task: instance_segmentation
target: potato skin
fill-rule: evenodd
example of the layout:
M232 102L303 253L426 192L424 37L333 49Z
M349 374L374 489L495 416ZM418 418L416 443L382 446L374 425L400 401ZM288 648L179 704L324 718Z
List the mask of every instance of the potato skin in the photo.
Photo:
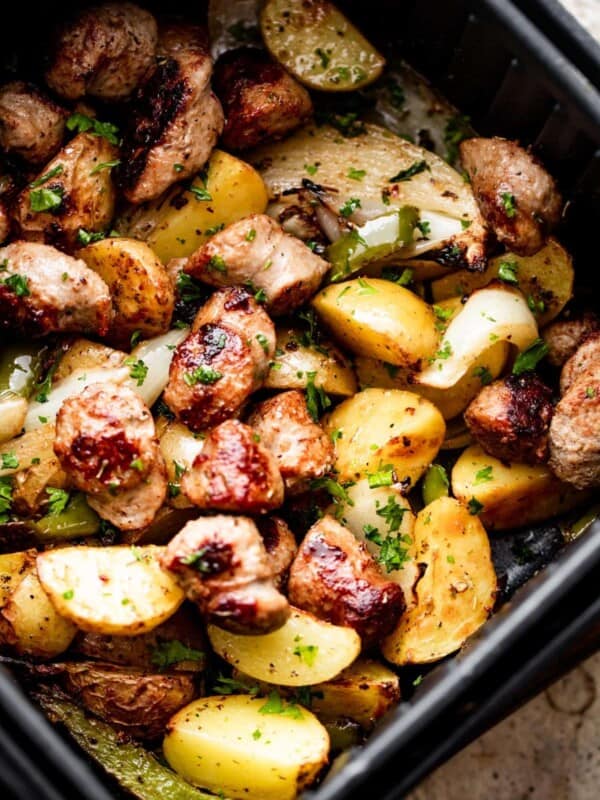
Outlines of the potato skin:
M99 165L118 159L118 150L104 138L87 133L81 133L74 137L44 168L40 175L44 175L54 170L59 170L55 177L49 179L40 187L62 194L62 202L57 208L38 212L32 210L30 193L37 190L26 187L17 198L14 215L21 237L27 240L56 245L71 252L77 246L77 235L80 228L90 231L102 231L108 227L114 215L115 199L115 189L112 182L110 168L94 171Z
M175 301L173 288L166 269L148 245L133 239L111 237L91 244L79 251L78 256L105 281L109 288L115 315L107 337L116 347L127 347L134 332L139 332L144 339L166 333L169 329Z
M162 735L169 719L173 714L192 700L196 693L193 676L187 673L167 674L149 674L141 670L93 662L65 663L62 682L69 695L75 697L90 711L116 728L138 738L152 740Z

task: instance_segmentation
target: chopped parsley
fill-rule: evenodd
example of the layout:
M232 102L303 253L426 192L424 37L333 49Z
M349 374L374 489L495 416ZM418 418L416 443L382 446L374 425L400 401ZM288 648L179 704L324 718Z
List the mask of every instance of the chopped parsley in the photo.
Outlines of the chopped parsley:
M219 674L212 688L213 693L225 695L238 694L250 694L252 697L258 695L260 691L260 687L257 685L249 686L246 684L233 678Z
M352 197L348 200L340 207L339 212L341 216L345 218L349 218L358 208L361 208L361 202L359 198Z
M224 223L219 223L206 229L204 233L208 236L212 236L224 229L225 225Z
M254 730L252 734L253 739L256 740L260 739L262 735L262 732L258 728Z
M217 370L205 364L201 364L189 373L185 373L183 377L185 382L189 386L193 386L199 383L207 385L214 384L223 377L223 374Z
M527 349L518 354L513 365L512 374L519 375L527 371L535 369L539 361L547 355L549 347L541 338L537 338Z
M0 279L0 283L10 288L17 297L22 297L29 296L31 293L28 287L28 277L17 274L13 274L4 279Z
M480 513L484 508L483 504L478 501L475 497L471 497L467 505L468 513L474 516L481 514Z
M178 295L182 302L186 303L204 299L206 295L206 292L202 284L191 276L184 272L180 272L177 277L176 284L176 288Z
M487 385L491 383L493 379L491 372L487 366L479 366L473 370L472 377L479 377L480 381L483 386Z
M319 58L321 67L325 69L329 66L330 62L330 55L326 51L321 48L316 48L314 52Z
M99 173L99 172L119 166L121 162L120 159L115 159L110 161L105 162L101 162L90 171L90 175L94 175Z
M41 186L49 180L61 174L64 168L62 164L59 164L52 169L35 180L29 183L29 188L34 189Z
M388 464L379 468L375 473L367 474L368 484L369 488L378 488L382 486L391 486L395 481L394 465Z
M405 563L411 559L408 553L408 548L402 545L412 544L412 538L406 535L398 536L388 536L383 538L377 529L370 525L365 525L363 529L366 538L380 547L379 553L376 557L376 561L383 566L388 573L397 570L402 569Z
M330 432L330 438L333 443L334 443L343 437L343 432L339 429L334 429L334 430Z
M189 192L192 193L195 198L200 201L210 201L213 199L211 194L205 186L200 187L195 185L189 185Z
M1 469L15 469L19 467L19 462L14 452L9 452L1 454Z
M209 550L207 547L203 547L180 559L181 564L192 567L197 571L201 573L208 573L212 572L211 564L204 558Z
M366 174L366 170L361 169L357 169L351 166L346 176L350 179L358 181L362 181Z
M135 470L139 472L143 472L145 467L143 460L140 458L136 458L131 461L130 467Z
M428 359L431 364L437 360L447 360L452 354L452 350L450 342L446 341L440 349L433 356Z
M409 180L414 176L426 170L430 170L430 167L424 159L413 162L408 168L401 170L395 175L389 179L390 184Z
M518 285L518 280L517 276L518 266L517 262L513 261L501 261L498 270L498 276L502 281L513 284Z
M527 303L528 307L535 315L544 313L545 309L545 304L543 300L536 300L533 295L529 294L527 297Z
M390 533L397 532L400 528L406 509L399 505L393 495L389 495L385 506L376 508L376 514L384 519L388 527Z
M457 115L450 118L447 123L444 130L443 139L447 149L445 158L448 163L452 165L456 162L459 154L459 144L464 140L471 136L470 118L467 116Z
M370 284L363 278L359 277L358 280L358 284L360 288L357 294L360 295L372 295L377 293L377 289Z
M430 234L431 230L430 222L425 220L417 221L416 225L423 237L427 237Z
M492 473L493 469L491 465L489 465L477 471L475 477L475 485L491 481L493 477Z
M348 505L353 507L354 503L350 497L345 487L331 477L323 477L312 480L310 484L311 490L325 489L334 500Z
M462 219L460 221L462 230L465 230L469 228L472 224L472 220L468 220Z
M80 228L77 233L77 242L83 246L86 246L91 243L102 240L102 239L106 238L105 233L101 231L97 232L90 232L83 228Z
M73 589L69 589L62 593L62 595L63 599L68 600L69 600L73 599L74 595L74 591Z
M270 349L269 344L269 340L264 334L260 333L256 335L256 339L263 350L267 355Z
M277 691L271 691L266 702L258 709L260 714L277 714L296 719L302 719L303 715L301 709L293 702L285 702L281 697Z
M401 286L407 286L412 282L414 275L414 270L410 268L405 268L400 272L393 268L385 267L382 271L381 278L395 283Z
M0 523L4 523L9 520L12 503L12 483L10 478L6 477L0 479Z
M117 126L108 122L102 122L96 119L80 113L76 112L69 117L66 122L67 129L71 131L77 131L78 133L89 132L93 135L107 139L111 144L118 145L120 140L118 136L119 130Z
M227 274L227 268L226 263L222 256L215 254L209 260L207 267L210 271L214 271L223 274Z
M513 194L509 193L502 193L501 196L502 203L507 217L512 218L516 215L516 200Z
M141 331L139 330L135 330L132 334L130 338L130 347L133 348L139 341L141 337Z
M307 645L297 644L293 651L293 655L298 656L302 662L304 662L307 666L312 667L314 664L319 649L317 645ZM300 639L300 637L296 637L296 641Z
M307 383L306 384L306 400L308 412L313 420L317 422L324 411L331 406L331 401L321 385L317 386L315 384L316 371L306 372Z
M586 397L591 399L596 397L596 390L592 387L587 386L585 391L585 395Z
M245 240L249 242L253 241L256 237L256 233L257 233L255 228L251 228L247 233L245 237Z
M29 194L31 211L38 212L51 211L57 209L62 204L64 191L61 186L57 186L53 189L49 188L43 188L32 190Z
M316 163L314 164L304 164L304 168L307 173L312 176L315 175L318 170L320 164Z
M46 492L48 496L48 513L53 516L61 514L65 510L70 498L70 493L64 490L52 487L47 487Z
M136 359L129 357L123 362L125 365L130 366L130 377L135 380L138 387L142 386L147 376L148 371L148 367L142 359Z
M161 670L165 669L174 664L186 661L201 661L204 657L204 652L190 648L178 640L170 640L172 641L162 642L154 648L151 659L152 664L156 666Z

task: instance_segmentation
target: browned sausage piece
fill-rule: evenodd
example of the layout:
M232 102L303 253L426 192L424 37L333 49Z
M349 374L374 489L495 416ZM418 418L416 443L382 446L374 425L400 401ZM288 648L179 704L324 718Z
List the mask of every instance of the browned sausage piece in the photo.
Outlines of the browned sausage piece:
M54 50L46 77L47 84L58 94L70 100L77 100L87 94L106 100L123 100L130 95L154 61L157 38L157 24L151 13L130 2L110 2L80 12L69 22L63 26L54 45Z
M334 461L334 452L333 443L320 426L313 421L309 414L304 394L296 389L280 393L256 406L247 423L252 426L260 438L262 444L272 452L275 457L287 490L296 493L307 489L309 481L323 476L330 470Z
M215 235L190 256L184 269L187 273L209 285L218 286L246 285L264 295L267 309L273 316L289 313L303 304L315 293L330 266L324 259L314 253L303 243L290 234L286 234L270 216L255 214L234 223Z
M19 80L4 85L0 89L0 146L5 152L17 154L31 164L40 165L50 160L60 148L64 133L67 112L46 96L33 85Z
M161 558L162 566L174 573L190 600L196 603L207 620L227 629L246 634L266 633L282 626L288 617L290 610L286 598L277 591L273 582L274 570L256 525L250 518L218 515L202 517L187 523L168 545Z
M170 366L169 381L164 393L164 400L173 412L195 432L217 424L239 413L252 392L261 386L275 349L275 331L272 321L246 290L237 288L217 292L198 312L190 335L177 347Z
M267 140L280 138L295 129L310 117L313 109L309 93L275 61L262 51L255 48L240 48L227 52L219 58L215 67L214 83L215 91L223 106L226 120L222 138L225 149L241 150L253 147Z
M221 132L223 125L223 113L219 102L210 89L212 63L203 29L192 26L172 25L161 31L156 67L139 88L133 100L131 119L124 137L122 161L118 171L118 178L125 197L132 203L138 204L157 197L176 182L192 176L204 166Z
M279 591L286 590L289 570L298 550L295 538L285 521L275 515L259 518L256 522L275 573L274 580Z
M600 331L593 331L583 339L572 356L566 361L561 372L560 381L560 387L561 395L564 395L570 388L581 376L585 372L592 366L600 362Z
M108 331L113 313L109 290L104 281L82 261L65 254L51 246L32 242L16 241L0 249L0 329L16 331L26 336L40 336L58 332L93 333L103 337Z
M591 333L600 329L600 320L595 313L587 311L582 314L563 319L557 319L543 329L542 336L548 348L547 359L549 363L556 367L562 367L587 337Z
M325 516L311 527L301 545L290 570L289 581L289 599L292 604L332 623L352 627L360 634L365 649L372 646L393 629L404 608L403 594L398 584L386 580L380 572L365 546L331 516Z
M464 419L472 435L489 454L503 461L532 464L546 462L548 455L548 432L553 412L550 389L531 371L518 376L512 375L484 387L464 412Z
M283 503L284 489L282 478L275 458L260 442L251 428L236 420L229 420L214 428L208 433L202 450L196 457L192 465L182 477L181 488L190 501L200 508L251 514L259 514L275 509Z
M473 190L484 217L495 233L499 241L518 254L529 255L540 249L548 232L558 224L562 207L562 199L555 182L534 156L513 141L495 137L493 138L470 138L460 144L460 155L463 165L469 176Z

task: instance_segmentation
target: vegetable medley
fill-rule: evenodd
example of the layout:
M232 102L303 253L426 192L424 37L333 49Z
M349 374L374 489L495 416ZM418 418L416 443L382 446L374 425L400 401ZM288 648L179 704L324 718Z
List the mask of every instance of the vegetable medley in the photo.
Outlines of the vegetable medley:
M39 704L132 794L142 800L291 799L320 778L333 755L361 743L383 715L399 702L402 674L453 654L485 623L499 596L488 536L551 518L586 501L600 482L600 323L593 312L574 306L572 258L554 235L564 205L556 183L533 154L514 141L482 137L408 65L384 58L338 9L324 0L268 0L260 5L214 1L204 22L158 18L130 2L109 2L64 20L49 45L38 85L15 79L0 88L0 240L0 624L2 659L24 676Z

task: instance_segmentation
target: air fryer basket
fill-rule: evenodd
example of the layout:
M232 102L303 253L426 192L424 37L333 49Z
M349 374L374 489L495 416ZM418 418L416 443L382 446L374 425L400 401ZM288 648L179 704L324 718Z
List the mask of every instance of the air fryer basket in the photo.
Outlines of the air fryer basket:
M593 650L600 639L600 603L596 598L600 567L600 524L598 520L576 541L564 548L561 528L554 522L507 534L491 534L494 560L503 588L504 605L462 652L433 668L414 692L411 685L418 673L404 677L406 699L383 722L364 747L346 755L317 790L305 793L306 800L362 800L366 791L383 800L399 799L427 773L576 660ZM600 219L600 93L509 0L375 0L371 3L340 2L363 30L386 51L401 56L422 73L466 115L480 133L504 135L532 145L558 179L569 202L559 236L576 256L577 290L589 299L594 286L595 237ZM95 772L32 706L6 671L0 668L0 781L15 798L54 799L76 797L105 800L116 795L104 789ZM28 25L15 23L16 48L25 54L33 50L36 36ZM150 2L146 5L196 16L203 10L185 3ZM46 6L34 23L40 36L46 37L55 10ZM578 63L590 65L600 71L591 49ZM22 21L30 11L16 9Z

